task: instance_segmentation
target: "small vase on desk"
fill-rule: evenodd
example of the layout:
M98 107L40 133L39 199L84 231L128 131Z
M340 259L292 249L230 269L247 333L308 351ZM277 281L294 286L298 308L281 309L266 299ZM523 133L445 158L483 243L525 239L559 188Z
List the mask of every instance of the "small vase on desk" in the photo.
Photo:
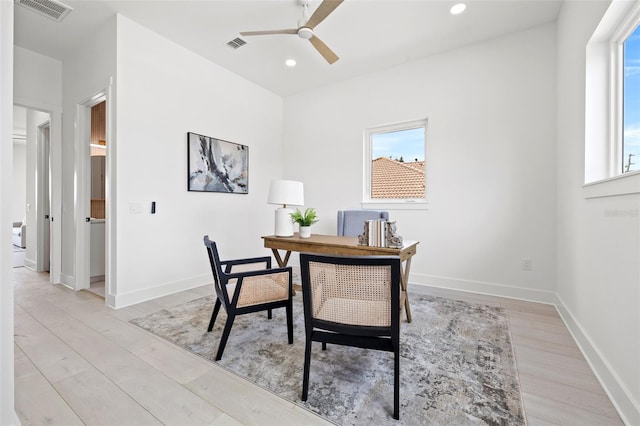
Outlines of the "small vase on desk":
M310 226L300 226L299 229L299 237L302 238L310 238L311 235Z

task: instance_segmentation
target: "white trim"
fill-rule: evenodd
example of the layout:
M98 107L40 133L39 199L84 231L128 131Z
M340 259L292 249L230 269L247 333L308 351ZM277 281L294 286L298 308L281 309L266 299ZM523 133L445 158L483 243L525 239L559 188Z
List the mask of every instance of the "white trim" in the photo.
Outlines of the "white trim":
M409 282L410 286L416 284L451 289L473 293L502 297L513 299L556 305L558 301L556 295L553 291L548 291L518 287L503 284L463 279L425 274L420 274L410 273Z
M635 425L640 424L640 406L635 402L629 389L625 386L620 378L610 364L594 344L589 336L584 330L568 308L560 296L556 295L558 302L556 305L559 314L589 365L625 424L630 425Z
M74 207L74 221L76 229L75 252L75 290L86 289L90 288L90 222L85 221L90 215L90 154L89 146L90 136L91 108L97 104L109 100L111 79L104 86L91 94L91 95L76 103L74 144L75 148L74 173L75 200ZM105 279L105 292L108 284ZM105 254L109 252L105 248ZM105 271L105 275L110 275Z
M50 256L50 269L49 274L51 283L60 283L61 279L62 259L62 115L60 106L50 104L21 98L14 98L14 105L49 113L50 129L49 139L50 149L50 182L51 190L50 217L52 221L50 224L51 243Z
M194 288L209 284L213 285L210 273L182 280L166 283L156 286L116 295L109 298L107 306L118 309L144 302Z
M632 394L600 351L573 315L557 292L514 287L506 285L430 275L411 273L409 281L409 292L411 287L417 285L450 289L477 294L481 294L553 305L566 326L584 357L625 424L632 425L640 424L640 407L634 400Z
M66 274L62 273L60 279L59 284L60 284L71 289L75 289L75 279L73 276Z
M50 210L51 210L50 187L49 182L51 175L50 149L51 145L51 114L49 114L49 119L37 126L36 161L35 204L35 216L36 242L35 259L36 271L45 271L45 258L48 258L50 264L51 248L51 233ZM45 146L44 132L44 128L48 128L49 136ZM49 209L44 208L48 203ZM45 218L45 213L49 218ZM47 230L49 234L47 239ZM45 177L45 169L47 173Z
M587 184L626 175L623 171L623 108L622 104L623 94L623 43L635 29L640 21L640 2L613 1L610 5L591 37L586 48L586 67L585 72L586 80L585 103L585 166L584 183ZM615 192L607 195L618 195Z
M15 408L14 342L14 299L13 270L11 248L11 233L9 223L11 219L13 168L13 143L3 143L11 139L13 124L13 70L14 66L13 59L14 2L0 1L0 141L3 142L0 147L0 221L3 225L0 229L0 376L0 424L11 426L20 424Z
M583 185L583 192L585 199L613 196L640 194L640 171L631 172L587 184Z
M361 202L361 207L365 209L386 210L428 210L428 202L424 201L407 200L403 201L393 200L384 201L366 202Z

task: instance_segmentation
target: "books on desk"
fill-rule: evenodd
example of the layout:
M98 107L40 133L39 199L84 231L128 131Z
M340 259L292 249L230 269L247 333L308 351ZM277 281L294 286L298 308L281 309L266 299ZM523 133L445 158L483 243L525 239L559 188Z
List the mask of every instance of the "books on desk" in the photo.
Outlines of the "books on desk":
M402 248L402 237L396 234L396 221L387 221L383 219L379 219L377 220L368 220L364 222L364 233L358 236L358 244L375 247L379 247Z

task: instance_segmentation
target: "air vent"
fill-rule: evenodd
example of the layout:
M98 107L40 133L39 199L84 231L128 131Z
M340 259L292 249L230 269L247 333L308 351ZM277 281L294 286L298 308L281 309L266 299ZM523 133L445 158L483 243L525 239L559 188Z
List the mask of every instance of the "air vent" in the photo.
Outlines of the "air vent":
M53 20L59 22L70 12L74 9L56 0L15 0L15 3Z
M235 38L227 43L227 45L234 49L237 49L241 47L246 44L248 44L243 39L239 38Z

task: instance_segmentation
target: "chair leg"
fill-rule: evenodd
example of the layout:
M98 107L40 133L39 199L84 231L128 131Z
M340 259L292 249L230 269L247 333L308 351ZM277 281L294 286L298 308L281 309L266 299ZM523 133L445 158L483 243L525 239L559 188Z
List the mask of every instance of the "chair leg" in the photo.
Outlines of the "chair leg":
M216 361L219 361L222 357L229 335L232 327L235 316L228 313L228 317L223 330L216 357Z
M292 299L290 298L286 308L287 323L288 341L289 344L293 344L293 327L292 306Z
M308 395L309 377L310 371L310 367L311 345L312 341L310 336L306 336L305 353L303 375L303 386L301 400L306 402Z
M272 319L272 309L268 309L268 319Z
M322 349L323 351L326 350L327 346L326 342L322 342Z
M396 343L396 347L394 353L394 411L393 418L399 421L399 404L400 382L400 360L399 347Z
M221 305L221 304L220 300L216 298L216 300L212 314L209 325L207 331L210 332L212 331L214 324L220 309Z

